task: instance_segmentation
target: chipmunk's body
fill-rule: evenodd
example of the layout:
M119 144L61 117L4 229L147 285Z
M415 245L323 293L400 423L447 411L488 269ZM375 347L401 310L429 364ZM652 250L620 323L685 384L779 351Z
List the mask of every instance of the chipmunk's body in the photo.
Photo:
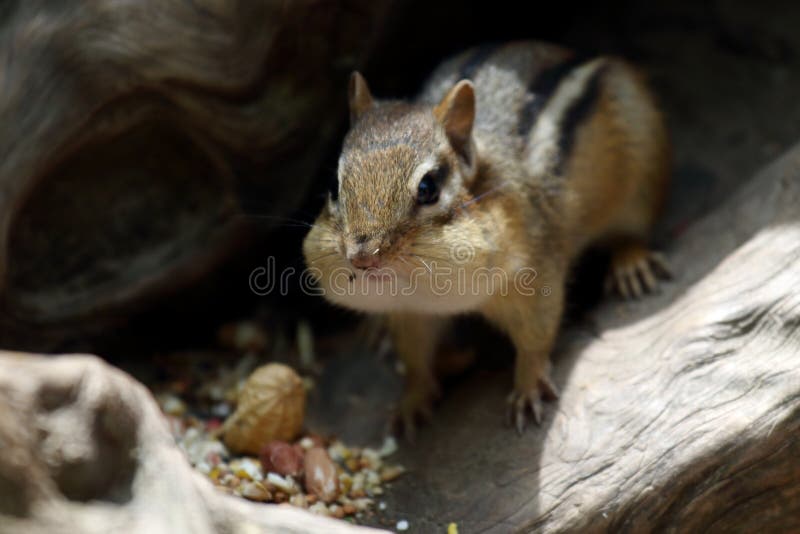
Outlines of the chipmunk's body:
M539 43L523 42L473 49L444 63L433 75L415 103L374 102L360 74L350 82L351 127L340 159L338 184L304 245L305 258L331 301L350 308L387 314L396 349L408 368L408 386L400 410L409 429L415 413L426 412L437 389L430 363L447 316L468 312L479 312L509 335L517 350L514 390L510 398L518 429L523 426L526 407L532 408L537 421L541 416L540 397L557 395L549 377L549 355L561 319L565 278L574 259L589 243L603 243L613 248L612 282L624 296L654 289L657 260L645 246L663 196L669 173L668 140L660 115L636 71L620 60L608 57L582 61L564 49Z

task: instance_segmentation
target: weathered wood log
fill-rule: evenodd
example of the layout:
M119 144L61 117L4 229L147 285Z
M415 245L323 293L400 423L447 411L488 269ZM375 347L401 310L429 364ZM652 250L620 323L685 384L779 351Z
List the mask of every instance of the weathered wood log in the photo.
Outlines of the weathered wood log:
M462 532L784 532L800 530L800 195L800 149L799 145L749 183L719 209L692 227L669 252L678 277L658 296L628 305L610 301L593 316L595 324L565 331L555 359L555 378L562 391L561 399L548 410L545 424L520 438L501 426L504 393L510 377L486 372L449 392L440 413L401 460L413 471L388 495L389 509L414 516L417 529L432 532L455 520Z
M239 199L243 190L263 200L257 208L278 221L301 203L334 131L344 119L344 94L348 72L361 62L390 2L355 0L320 1L172 0L97 1L93 2L33 0L0 5L0 343L11 326L27 325L40 338L57 325L85 328L93 322L128 313L130 307L192 282L226 257L245 237Z
M291 506L253 503L215 491L208 479L193 470L171 437L166 422L150 393L132 378L95 357L81 356L47 357L0 351L0 530L5 533L180 533L208 534L226 532L353 534L380 532L319 516Z

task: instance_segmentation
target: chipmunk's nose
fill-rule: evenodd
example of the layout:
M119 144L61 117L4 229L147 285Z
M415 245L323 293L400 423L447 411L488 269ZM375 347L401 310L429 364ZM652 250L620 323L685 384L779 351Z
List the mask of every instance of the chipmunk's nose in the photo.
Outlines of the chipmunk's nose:
M361 269L377 268L380 264L379 256L363 252L360 252L352 256L347 257L354 268Z
M381 262L379 253L380 249L377 242L371 242L363 238L346 243L346 257L355 268L360 269L378 268Z

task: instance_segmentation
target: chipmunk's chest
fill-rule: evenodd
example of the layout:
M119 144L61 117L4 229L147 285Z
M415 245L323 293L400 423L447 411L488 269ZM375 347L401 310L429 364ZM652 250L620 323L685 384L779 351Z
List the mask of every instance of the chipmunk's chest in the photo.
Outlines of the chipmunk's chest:
M325 295L335 303L351 309L376 313L397 312L410 312L432 314L449 314L465 313L478 310L494 291L489 285L488 277L484 280L475 281L474 274L464 269L453 269L429 263L425 269L400 276L393 274L380 279L358 276L349 287L342 290L329 292Z

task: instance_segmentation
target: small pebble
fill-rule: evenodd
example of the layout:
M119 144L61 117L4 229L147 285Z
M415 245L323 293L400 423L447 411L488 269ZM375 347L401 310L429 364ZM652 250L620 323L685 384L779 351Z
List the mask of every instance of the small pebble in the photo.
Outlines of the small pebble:
M261 502L271 500L272 496L268 490L259 482L248 482L243 484L240 492L242 496L248 499Z
M367 470L365 475L367 487L371 489L375 488L381 483L381 478L376 471Z
M343 461L348 459L352 454L350 450L340 442L336 441L328 447L328 452L331 458L337 461Z
M236 473L241 478L248 478L252 480L259 481L263 480L263 472L260 463L250 458L245 457L234 461L229 464L232 471Z
M382 468L380 473L380 477L383 482L389 482L394 480L404 473L405 469L400 466L387 466Z
M358 493L361 494L364 492L364 488L366 483L366 474L359 472L354 475L352 479L352 484L350 492L354 494Z
M329 512L327 507L324 502L318 501L309 507L309 511L316 514L328 516Z
M345 462L345 467L352 472L357 472L360 466L359 463L355 458L351 457L352 458L348 458Z
M336 504L332 504L328 508L332 516L341 519L345 516L345 513L342 507Z
M380 450L378 451L378 455L383 458L391 455L395 453L398 449L397 441L393 436L389 436L385 438L385 439Z
M372 507L374 503L372 499L366 498L361 498L353 501L353 504L359 512L367 511Z
M202 391L203 406L210 408L212 418L200 419L192 414L192 408L184 403L173 390L159 399L171 432L179 446L195 469L207 476L218 491L257 502L284 503L322 515L343 519L352 523L360 523L375 515L377 509L387 510L386 501L376 502L375 498L383 493L383 484L392 480L404 472L403 468L385 463L384 458L396 452L397 442L389 436L379 448L348 447L340 441L326 439L317 434L305 434L295 443L283 440L262 449L259 442L260 456L232 454L222 442L222 420L236 401L237 386L257 364L255 360L245 365L238 365L235 372L225 370L209 381L199 381ZM306 456L312 457L310 471L305 464ZM180 415L170 415L167 411Z
M157 400L163 412L170 415L176 416L180 416L186 413L187 407L183 400L174 395L168 393L164 393L157 396Z
M216 418L224 419L228 417L232 413L232 409L230 405L226 402L218 402L211 406L211 414Z
M294 485L292 480L288 478L284 478L276 473L271 472L267 474L267 482L273 485L279 489L287 493L296 493L296 488Z
M294 506L302 508L308 508L309 504L307 497L301 493L293 495L289 498L289 503Z

